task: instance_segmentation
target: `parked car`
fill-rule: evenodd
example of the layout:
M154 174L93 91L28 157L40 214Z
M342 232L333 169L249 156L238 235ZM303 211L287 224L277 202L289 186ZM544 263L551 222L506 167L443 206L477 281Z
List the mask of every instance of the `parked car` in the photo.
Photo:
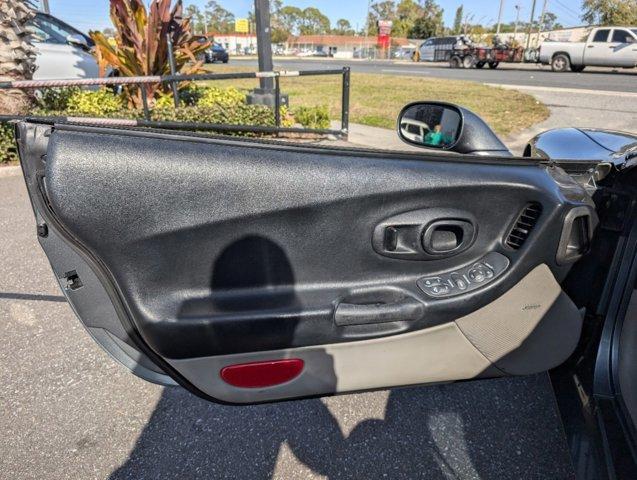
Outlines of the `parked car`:
M447 50L450 52L456 45L461 38L460 36L449 36L447 37L432 37L424 41L413 53L411 57L413 61L448 61L449 57Z
M592 29L585 42L565 42L545 41L540 46L539 61L544 64L550 64L553 71L562 72L570 70L574 72L582 72L586 66L596 66L633 68L637 66L637 27L600 27Z
M215 42L211 46L205 53L206 57L206 63L213 63L217 62L228 63L229 59L229 55L225 48L220 44Z
M415 142L422 142L422 139L424 139L426 134L430 131L430 127L425 123L421 121L416 120L405 117L403 117L401 121L400 127L403 137L407 138Z
M99 70L97 63L90 51L95 45L90 37L59 19L49 14L37 12L31 26L34 32L34 45L37 49L36 64L37 68L33 75L33 79L55 79L88 78L97 77Z

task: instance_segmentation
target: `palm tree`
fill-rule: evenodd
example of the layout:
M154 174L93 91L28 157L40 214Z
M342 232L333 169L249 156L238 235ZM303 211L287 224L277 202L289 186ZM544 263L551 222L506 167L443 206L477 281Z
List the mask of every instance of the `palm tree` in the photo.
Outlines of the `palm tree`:
M32 78L35 67L36 50L32 43L33 36L31 31L27 26L36 13L28 0L0 0L0 82L19 80L28 80ZM0 114L11 115L22 114L27 111L32 102L32 97L30 93L24 90L12 89L0 89Z

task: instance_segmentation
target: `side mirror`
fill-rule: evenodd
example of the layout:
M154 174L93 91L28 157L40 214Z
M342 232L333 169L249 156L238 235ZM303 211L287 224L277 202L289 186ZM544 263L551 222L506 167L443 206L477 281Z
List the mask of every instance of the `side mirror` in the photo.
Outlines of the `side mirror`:
M89 49L89 46L86 40L82 35L76 34L71 34L66 37L66 39L67 43L71 45L79 47L83 49Z
M464 154L469 154L495 156L512 156L512 154L491 129L479 116L464 108L451 104L440 102L415 102L404 107L400 113L398 119L397 131L400 138L408 144L424 148L441 149Z

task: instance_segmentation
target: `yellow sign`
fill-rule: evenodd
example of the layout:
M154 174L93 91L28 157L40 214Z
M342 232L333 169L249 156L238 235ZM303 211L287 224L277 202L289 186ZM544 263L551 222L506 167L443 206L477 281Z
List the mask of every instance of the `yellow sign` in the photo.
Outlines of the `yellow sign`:
M249 33L249 24L248 19L242 18L238 19L236 19L235 24L235 32L240 33Z

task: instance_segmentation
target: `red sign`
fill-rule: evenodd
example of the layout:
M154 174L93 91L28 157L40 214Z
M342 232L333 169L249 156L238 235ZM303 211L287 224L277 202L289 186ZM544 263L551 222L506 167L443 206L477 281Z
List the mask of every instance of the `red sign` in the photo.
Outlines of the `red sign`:
M391 34L391 30L393 25L393 21L389 21L379 20L378 23L379 36L388 36Z
M385 49L390 47L391 42L391 38L390 35L383 35L379 34L377 38L377 43L378 47Z
M378 32L377 43L380 48L386 49L390 47L391 43L391 31L393 22L391 21L378 20Z

